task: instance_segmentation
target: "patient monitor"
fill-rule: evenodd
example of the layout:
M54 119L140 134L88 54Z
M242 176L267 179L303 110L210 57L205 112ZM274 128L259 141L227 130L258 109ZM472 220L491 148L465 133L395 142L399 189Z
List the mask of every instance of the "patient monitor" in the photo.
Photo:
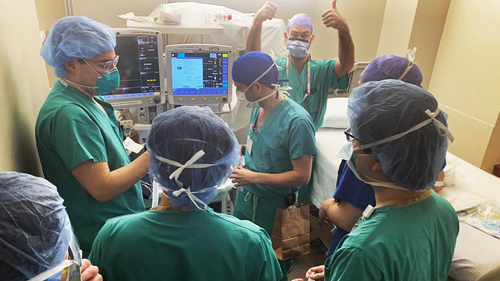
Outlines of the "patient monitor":
M104 98L116 108L122 109L136 107L144 107L163 104L165 99L164 70L162 52L163 48L159 44L162 35L158 32L149 30L139 29L115 28L114 30L116 37L116 42L115 53L120 56L117 66L120 76L120 84L118 88Z
M233 52L230 46L202 44L184 44L182 45L170 45L166 46L166 61L168 102L173 105L223 105L231 102L232 92L232 81L231 74L233 59Z

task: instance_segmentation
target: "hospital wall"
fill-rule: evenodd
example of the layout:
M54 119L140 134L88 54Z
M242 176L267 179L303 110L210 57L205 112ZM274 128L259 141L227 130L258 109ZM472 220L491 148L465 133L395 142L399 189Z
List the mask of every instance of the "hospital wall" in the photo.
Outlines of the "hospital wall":
M36 150L34 131L35 122L39 109L46 97L49 90L45 65L39 55L39 49L41 45L41 39L34 0L17 0L15 1L2 1L0 12L0 17L3 21L0 25L0 32L3 40L0 40L0 52L2 56L2 62L0 66L0 120L2 120L2 137L0 143L0 171L17 171L38 175L42 174Z
M337 5L339 12L348 22L356 47L356 60L366 62L372 60L376 55L384 15L386 0L347 0L340 0ZM278 5L277 18L284 19L286 24L294 14L302 12L311 16L315 30L316 38L311 46L311 51L316 59L334 58L338 56L338 36L336 31L323 25L321 18L322 12L332 7L332 0L272 0ZM70 0L76 15L83 15L107 24L113 27L126 27L126 21L116 16L131 11L137 15L148 16L161 1L157 0L142 0L140 6L136 0ZM241 12L250 13L256 13L266 0L251 1L237 0L200 0L195 2L224 6ZM172 0L168 3L183 2L194 2L189 0ZM43 0L47 1L57 1L55 0Z
M497 62L500 61L500 16L500 2L496 0L486 0L478 2L471 0L451 1L432 76L428 90L437 97L442 107L449 115L449 125L456 141L449 147L449 151L486 171L491 172L494 164L500 162L500 124L499 120L500 104L500 73Z
M66 16L65 1L63 0L34 0L36 9L40 31L46 36L47 36L52 26L55 22L61 18ZM52 85L56 82L57 78L53 73L53 69L50 65L46 65L46 69L48 74L49 85Z

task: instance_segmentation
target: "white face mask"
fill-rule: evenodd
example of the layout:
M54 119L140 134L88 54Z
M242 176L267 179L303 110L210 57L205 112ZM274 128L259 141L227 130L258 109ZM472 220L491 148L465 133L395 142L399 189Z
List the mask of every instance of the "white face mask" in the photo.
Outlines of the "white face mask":
M350 141L344 144L344 145L341 149L337 154L337 157L342 159L345 160L349 160L353 152L353 143Z
M236 94L239 101L244 101L248 102L247 107L248 108L259 108L259 102L265 100L269 98L274 94L277 92L275 91L274 91L268 95L257 100L252 102L247 100L245 93L247 91L252 87L254 83L261 79L263 77L272 69L275 64L273 63L265 72L258 77L251 83L246 88L244 91L236 91Z
M297 40L292 40L288 39L287 42L287 48L291 56L295 58L303 58L307 56L308 55L309 41L305 42Z
M358 171L354 161L354 151L353 153L349 160L347 160L347 163L349 167L356 177L361 181L372 186L388 187L389 188L403 190L408 190L392 182L388 182L380 181L362 174ZM368 154L356 154L356 156L372 156L374 155Z

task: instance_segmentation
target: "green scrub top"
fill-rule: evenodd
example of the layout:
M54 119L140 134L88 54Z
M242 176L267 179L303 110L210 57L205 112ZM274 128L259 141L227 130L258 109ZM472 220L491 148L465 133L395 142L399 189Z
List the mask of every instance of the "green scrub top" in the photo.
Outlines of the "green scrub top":
M400 207L391 205L376 208L370 217L361 221L353 231L342 239L335 253L325 261L325 280L434 280L438 281L446 280L450 268L459 229L459 224L457 216L452 206L443 198L431 190L431 195L421 196L421 200L410 205Z
M283 173L294 169L291 160L299 158L305 155L316 155L314 126L309 114L299 104L285 97L273 110L263 123L259 130L254 129L260 109L254 109L251 114L248 135L252 142L251 154L247 146L245 157L245 168L257 172L271 174ZM233 215L241 219L250 220L262 227L271 235L276 211L277 208L284 208L284 196L297 190L300 186L289 188L277 188L261 184L253 184L243 187L243 191L238 191ZM288 280L287 272L291 266L291 261L279 261L283 274L283 280Z
M279 79L289 79L289 85L293 88L287 92L290 94L291 99L295 101L305 108L312 118L316 131L321 127L325 115L329 90L332 89L344 89L348 87L347 74L339 79L336 75L335 68L335 63L338 59L328 59L317 61L319 60L310 59L310 64L311 92L314 88L317 90L315 94L308 96L302 103L307 87L307 62L299 76L290 61L287 77L287 71L286 66L287 58L278 58L275 63L282 68L279 71Z
M252 147L251 152L247 149L245 155L245 168L254 171L261 173L274 174L282 173L293 170L291 160L299 158L305 155L316 155L315 136L314 126L310 117L306 111L295 102L285 97L273 110L258 130L254 129L260 109L261 108L254 109L251 114L248 135L252 142ZM257 196L283 196L296 191L299 186L290 188L276 188L261 184L252 184L243 188L248 191Z
M106 281L179 280L228 280L269 281L282 279L281 272L268 235L263 229L248 221L242 221L231 216L216 213L209 209L205 211L179 211L177 206L171 211L150 211L139 214L125 216L109 220L101 230L96 239L89 258L94 265L98 266L100 272Z
M245 154L245 168L259 173L278 174L293 170L291 160L299 158L305 155L316 155L314 126L308 113L294 101L285 98L278 104L263 123L259 130L255 130L254 128L260 109L254 109L251 114L248 135L252 142L251 155L248 147ZM297 190L300 186L288 188L277 188L262 184L252 184L243 187L243 191L237 193L234 215L240 219L253 220L258 225L262 227L271 235L276 208L284 208L284 196ZM252 198L248 198L247 194L250 194Z
M130 163L129 157L123 145L124 134L120 130L112 106L101 97L94 98L105 109L106 114L88 97L71 86L65 87L59 80L55 84L41 108L37 119L35 131L37 148L45 177L57 187L58 191L63 199L75 233L85 257L89 254L94 239L100 229L108 219L117 216L145 211L140 181L121 194L106 202L99 202L90 195L86 190L74 177L71 172L79 163L89 160L96 162L107 162L111 172Z

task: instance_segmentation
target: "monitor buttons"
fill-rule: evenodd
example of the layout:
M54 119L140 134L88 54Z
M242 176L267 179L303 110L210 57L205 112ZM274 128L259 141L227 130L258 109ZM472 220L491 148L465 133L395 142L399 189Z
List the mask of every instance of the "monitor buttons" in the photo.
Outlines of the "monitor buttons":
M221 101L224 103L228 102L227 101L227 97L226 96L222 96L224 97L221 97Z

